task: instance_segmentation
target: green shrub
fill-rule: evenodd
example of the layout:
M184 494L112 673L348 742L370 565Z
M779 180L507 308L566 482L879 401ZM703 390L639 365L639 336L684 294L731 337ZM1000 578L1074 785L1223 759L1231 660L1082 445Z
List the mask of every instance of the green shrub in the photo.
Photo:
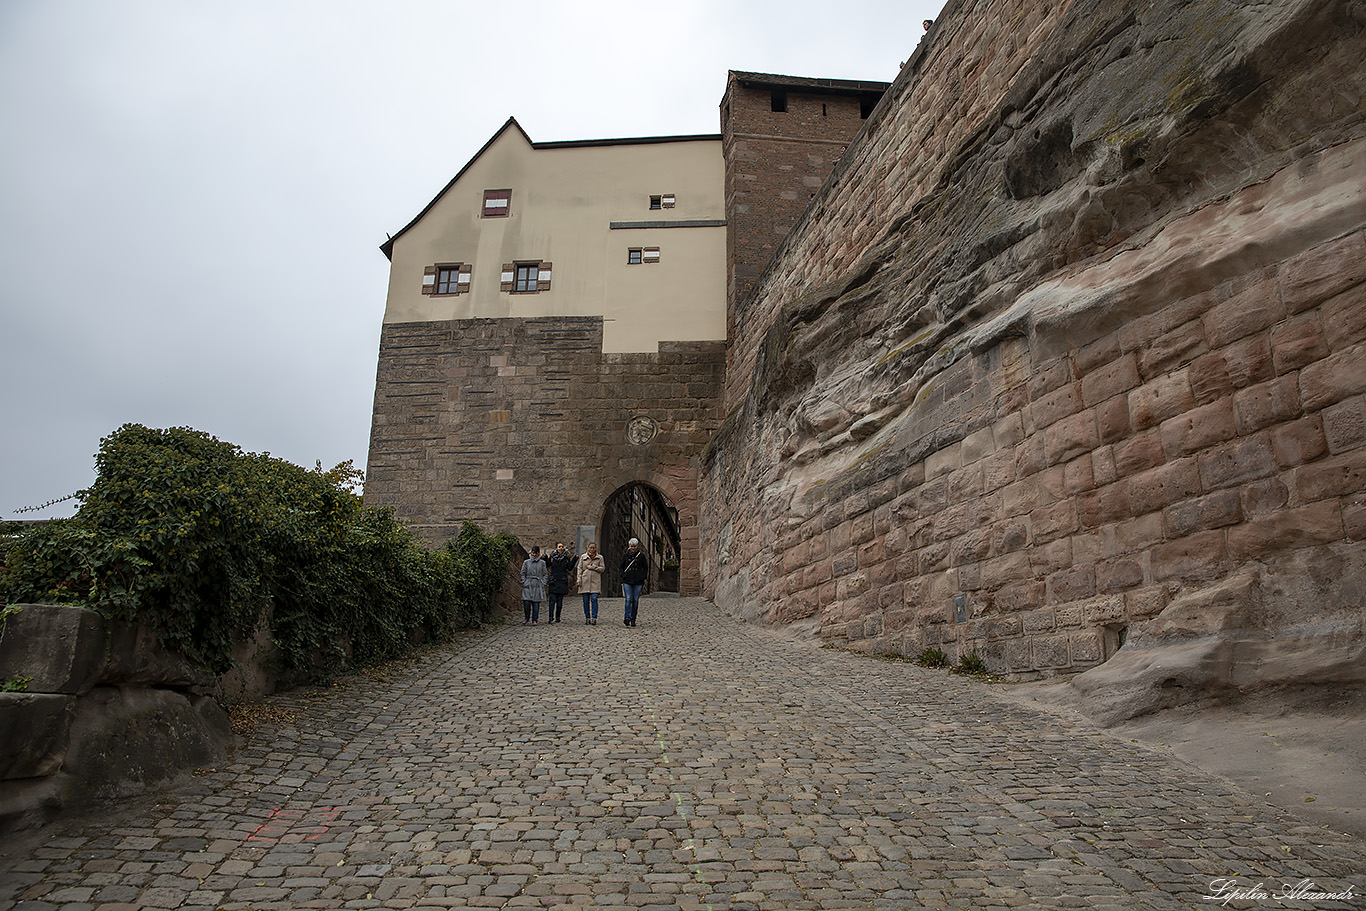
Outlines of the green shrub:
M100 442L95 485L82 493L76 517L31 528L10 539L0 575L0 596L9 601L81 604L116 619L148 621L167 646L217 673L231 666L231 645L251 635L271 606L271 634L290 672L301 678L325 676L348 664L368 665L401 654L422 638L446 639L458 628L484 619L508 565L510 536L487 537L470 522L445 549L429 549L385 510L364 507L354 489L362 475L349 463L311 470L230 444L189 428L156 430L129 423Z
M975 651L965 656L961 657L958 665L953 672L968 676L990 676L988 669L984 661Z
M916 663L924 667L937 668L942 668L949 667L950 663L945 653L938 647L924 649L916 659Z

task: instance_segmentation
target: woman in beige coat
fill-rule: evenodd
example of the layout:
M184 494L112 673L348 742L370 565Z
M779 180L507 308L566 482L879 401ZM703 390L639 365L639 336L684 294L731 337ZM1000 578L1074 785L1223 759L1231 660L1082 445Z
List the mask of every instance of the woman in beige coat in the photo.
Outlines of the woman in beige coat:
M601 580L605 567L605 560L597 551L596 542L587 545L587 553L579 559L577 573L577 587L582 596L586 624L597 625L598 600L601 589Z

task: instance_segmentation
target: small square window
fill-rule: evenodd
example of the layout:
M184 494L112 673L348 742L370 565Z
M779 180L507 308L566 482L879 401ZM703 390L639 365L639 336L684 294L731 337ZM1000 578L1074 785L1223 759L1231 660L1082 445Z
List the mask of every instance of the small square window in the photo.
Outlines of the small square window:
M505 263L502 268L500 279L500 291L507 293L532 293L549 291L551 287L552 263L548 261L524 261L519 263Z
M501 190L485 190L482 213L483 217L504 217L509 215L511 189L503 189Z
M628 264L639 264L643 262L643 253L642 248L632 248L628 250Z
M459 266L438 267L435 294L453 294L458 292Z
M660 249L657 247L647 247L642 249L642 259L644 263L658 263L660 260Z
M676 203L676 198L674 194L662 194L662 208L674 208Z
M785 89L771 89L771 112L787 112L787 94Z
M461 294L470 291L472 272L472 265L465 263L438 263L424 268L422 294L436 296Z
M539 277L539 264L517 264L514 285L514 292L533 292L537 290Z
M659 195L651 195L649 198L649 208L652 210L657 210L662 208L662 197Z

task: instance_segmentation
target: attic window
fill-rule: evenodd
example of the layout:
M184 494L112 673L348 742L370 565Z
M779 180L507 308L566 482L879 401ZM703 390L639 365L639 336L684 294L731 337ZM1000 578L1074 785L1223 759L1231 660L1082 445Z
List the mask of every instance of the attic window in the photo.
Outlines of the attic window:
M872 96L864 96L860 98L860 117L867 120L878 101L878 97Z
M662 208L662 197L658 195L651 195L649 198L649 208L652 210L657 210Z
M504 217L509 214L511 189L502 189L500 190L485 190L482 211L483 217Z
M776 112L787 112L787 94L785 89L771 89L771 111Z

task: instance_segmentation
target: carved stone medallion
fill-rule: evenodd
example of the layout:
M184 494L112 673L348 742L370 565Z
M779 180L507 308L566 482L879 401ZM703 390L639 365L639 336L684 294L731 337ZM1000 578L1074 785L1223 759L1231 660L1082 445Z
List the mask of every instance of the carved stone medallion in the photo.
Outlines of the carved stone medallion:
M626 431L628 440L632 445L643 445L653 440L658 433L659 427L656 421L647 416L640 415L632 418L628 423Z

